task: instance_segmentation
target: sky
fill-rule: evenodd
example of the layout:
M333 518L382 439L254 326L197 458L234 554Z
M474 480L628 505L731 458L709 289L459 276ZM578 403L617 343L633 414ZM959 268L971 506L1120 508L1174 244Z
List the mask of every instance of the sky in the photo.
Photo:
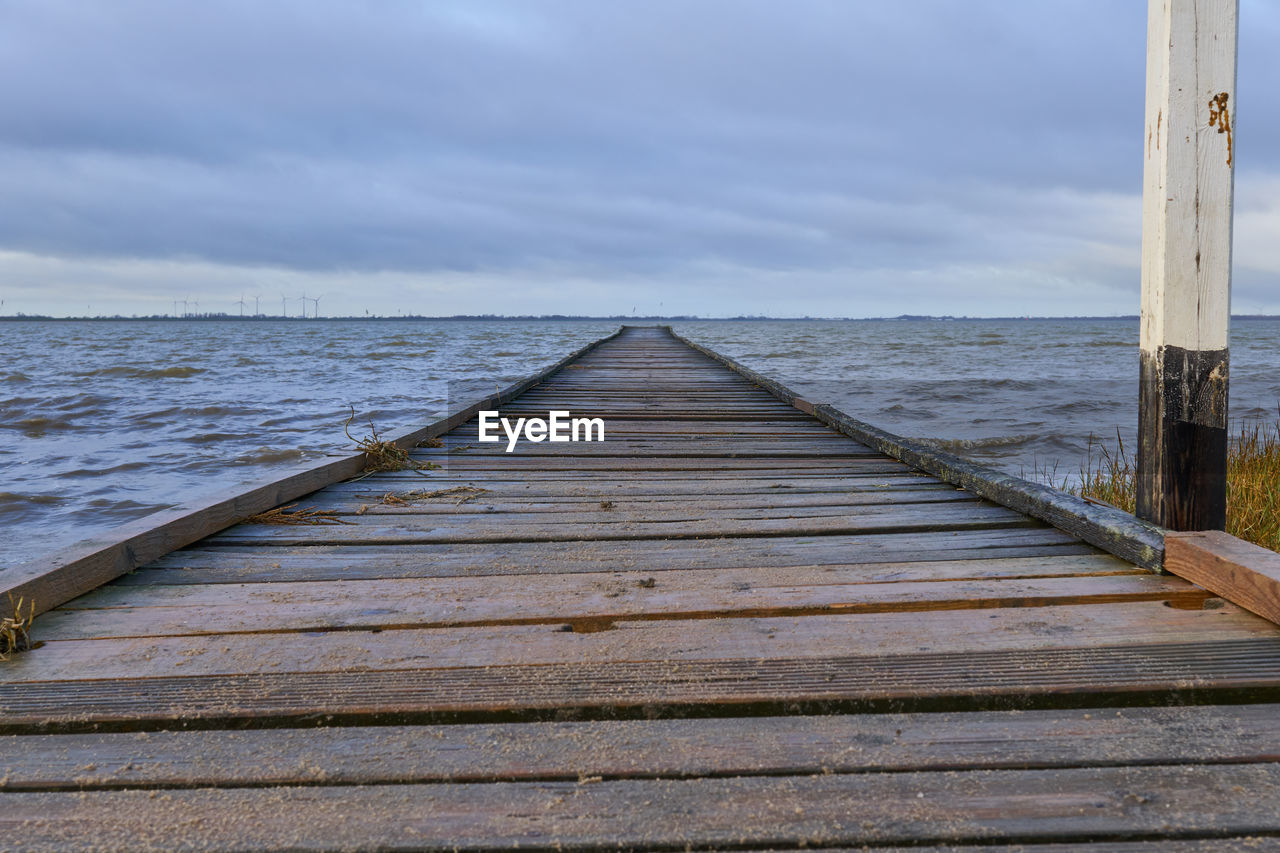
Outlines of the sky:
M1146 18L1145 0L633 0L431 0L172 3L167 0L6 0L0 8L0 314L152 314L186 310L336 315L498 313L826 316L1136 314L1138 310ZM1241 0L1233 311L1280 314L1280 2Z

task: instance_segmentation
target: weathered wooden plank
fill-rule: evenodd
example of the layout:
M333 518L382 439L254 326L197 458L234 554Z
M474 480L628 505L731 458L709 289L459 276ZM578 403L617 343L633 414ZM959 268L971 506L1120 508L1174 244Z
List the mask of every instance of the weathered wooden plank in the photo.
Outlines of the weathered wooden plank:
M486 478L485 488L492 493L513 496L636 496L678 497L682 499L694 495L714 500L723 495L745 495L778 496L798 494L834 494L893 491L897 489L956 488L927 475L904 473L883 473L863 475L830 477L810 474L799 477L749 479L738 477L718 478L702 473L697 478L665 476L657 477L630 476L623 480L595 477L586 482L581 478L563 479L541 475L534 481L516 475ZM430 483L418 480L388 484L383 479L343 482L326 487L319 496L355 495L378 499L389 491L400 492L415 490L433 491L437 489L472 484L472 478L434 471Z
M603 509L572 522L551 525L537 518L521 523L485 515L458 517L400 515L354 516L356 523L343 525L287 525L243 524L206 538L209 545L259 543L275 545L358 544L404 545L417 543L512 542L534 543L574 540L621 540L788 536L929 531L952 531L1036 526L1040 523L998 505L902 504L889 507L865 506L850 509L847 513L825 517L707 518L649 522L615 518Z
M1244 541L1221 531L1170 533L1166 538L1166 569L1274 622L1280 623L1280 554Z
M1166 601L1183 608L1199 608L1210 594L1179 578L1129 575L959 581L953 582L838 583L829 573L803 570L705 570L664 572L659 580L642 572L531 576L517 588L496 588L492 578L405 579L238 585L127 586L102 588L42 616L38 636L42 641L254 632L568 623L582 628L628 620L795 616L819 613L929 612L941 610L1113 603L1120 601Z
M774 476L795 473L803 476L815 471L847 475L871 472L910 470L908 465L882 455L868 456L860 454L801 457L780 455L743 457L721 456L630 456L608 457L505 454L436 453L432 455L419 451L414 454L415 458L444 466L449 473L516 472L588 472L593 473L630 472L714 472L724 476L741 472L751 475L766 472ZM440 475L433 470L420 474L410 471L380 473L376 479L417 478L431 479Z
M552 543L506 543L497 551L489 544L407 545L391 548L359 545L284 547L252 546L199 547L171 553L146 568L118 579L115 583L199 583L387 577L441 577L453 575L507 575L632 569L650 572L692 568L745 568L767 566L848 566L897 574L913 571L911 563L926 564L915 571L925 572L963 560L968 577L1001 576L999 558L1033 557L1041 559L1098 554L1097 550L1051 528L998 528L992 530L844 536L709 539L705 540L607 540ZM983 563L992 561L989 573Z
M439 726L397 726L0 736L6 772L0 779L0 791L313 784L338 785L425 782L520 781L757 775L1055 768L1059 767L1274 762L1280 759L1280 718L1274 705L1210 706L1127 709L1065 709L1020 711L522 723Z
M731 410L711 412L691 412L687 410L674 410L655 412L649 407L636 407L622 409L593 409L590 414L594 417L602 417L608 420L621 419L670 423L689 421L725 424L743 422L756 422L765 419L783 424L788 423L804 424L808 422L806 414L798 411L793 415L773 410ZM517 416L546 416L547 407L518 408L513 406L503 406L504 413Z
M705 481L704 490L714 492L737 483L749 486L764 481L766 485L781 483L775 488L786 488L789 483L804 481L829 482L858 479L868 482L902 482L901 478L915 478L921 482L940 482L935 478L923 479L921 474L895 461L881 463L870 459L855 472L831 471L821 468L798 470L775 468L728 470L687 468L670 470L614 469L583 470L550 468L519 471L514 469L456 466L419 475L403 472L392 472L379 475L376 480L371 478L364 488L375 488L386 484L387 489L416 488L434 484L435 489L465 483L510 482L536 489L545 483L573 483L609 489L626 484L653 484L663 487ZM625 483L610 478L612 474Z
M1280 822L1280 766L1263 764L1156 768L1098 768L760 777L473 784L305 787L3 794L0 830L16 849L227 849L442 848L495 849L501 847L667 849L734 845L773 846L969 841L1064 840L1275 833Z
M778 441L833 438L844 441L852 440L812 418L797 424L790 419L780 422L764 419L753 421L722 422L710 421L700 425L695 419L666 424L649 420L637 420L620 418L609 421L606 435L633 438L676 438L694 435L731 439L739 437L757 439L767 438ZM438 438L444 445L469 443L475 441L478 419L473 419Z
M594 622L577 631L575 624L495 625L455 628L330 631L53 641L10 660L0 671L0 684L100 679L137 680L168 676L240 675L279 672L323 672L490 666L536 667L590 660L605 669L626 662L764 662L783 659L873 658L943 650L957 660L978 651L1097 648L1120 643L1145 644L1207 643L1249 639L1280 644L1273 625L1230 604L1214 610L1183 610L1144 600L1109 604L934 611L927 620L912 612L648 621L619 621L604 625ZM922 683L913 687L917 694L928 695L932 687Z
M1092 648L1028 648L852 657L551 663L540 666L498 665L405 669L353 669L318 672L266 672L229 676L163 675L129 681L106 678L0 684L0 732L83 731L263 725L335 725L453 721L628 718L676 716L794 714L977 709L1277 701L1280 696L1280 640L1261 638L1190 643L1132 643Z
M465 453L465 458L496 456L505 459L537 457L630 459L635 458L723 459L780 458L801 460L859 458L878 459L883 455L854 445L828 441L755 441L697 437L662 439L624 439L608 433L603 441L556 443L543 442L533 443L521 437L510 452L506 434L498 430L489 434L501 440L482 443L473 437L464 444L452 445L457 449L419 450L412 454L413 458L437 464L457 459L459 453Z
M916 503L974 503L977 499L968 493L943 484L909 489L882 489L871 491L818 493L775 490L770 494L744 495L699 495L696 506L684 495L641 495L603 501L597 496L566 495L556 496L528 496L505 489L462 491L424 489L361 495L325 492L307 498L306 507L346 515L489 515L526 521L541 518L550 523L606 511L617 517L653 520L690 519L696 514L702 518L751 518L777 516L831 515L846 512L851 508Z

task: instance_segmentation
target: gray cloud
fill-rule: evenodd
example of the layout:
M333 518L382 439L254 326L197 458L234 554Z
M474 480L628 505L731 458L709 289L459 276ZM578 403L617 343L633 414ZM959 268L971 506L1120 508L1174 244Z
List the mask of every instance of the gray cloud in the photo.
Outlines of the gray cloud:
M0 7L0 159L8 202L0 212L0 249L79 263L66 288L88 286L98 262L183 260L251 272L218 277L220 293L237 293L265 268L302 276L395 273L436 293L447 279L456 310L493 310L493 289L558 278L580 282L547 293L545 311L565 311L590 301L590 280L639 289L672 309L719 313L781 311L777 276L792 275L805 312L856 315L869 303L894 312L892 300L856 289L901 282L902 311L970 309L969 314L1057 312L1073 287L1098 288L1135 307L1146 3L1101 0L1024 3L988 2L644 2L272 3L32 2ZM1241 26L1239 184L1280 172L1280 112L1265 105L1280 76L1270 45L1280 42L1280 15L1266 4L1245 1ZM990 270L992 280L1026 278L1026 288L968 286L957 270ZM740 282L723 307L706 304L726 269ZM170 290L140 281L136 304L165 302ZM1271 262L1238 255L1252 282ZM846 293L828 284L834 273L851 283ZM114 278L108 301L127 302ZM689 297L692 281L703 281L704 296Z

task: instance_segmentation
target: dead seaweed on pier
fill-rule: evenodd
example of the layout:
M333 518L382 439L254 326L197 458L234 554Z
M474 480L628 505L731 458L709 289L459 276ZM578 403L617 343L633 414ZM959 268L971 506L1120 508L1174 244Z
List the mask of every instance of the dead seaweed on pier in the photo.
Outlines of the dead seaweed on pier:
M24 601L21 596L15 601L11 594L8 600L14 615L0 618L0 661L7 661L10 653L22 651L32 648L29 631L35 616L35 601L30 599L26 617L22 614Z
M250 516L244 519L244 523L251 524L284 525L317 525L352 524L354 523L337 517L336 511L308 509L292 510L297 504L290 504Z
M372 421L369 421L369 435L356 439L348 430L355 417L354 407L351 407L351 413L344 425L344 433L366 457L364 475L382 472L395 472L409 469L420 474L427 470L438 468L436 464L412 459L407 451L394 442L386 440L379 435Z
M381 499L381 504L395 506L403 506L418 500L458 499L453 504L458 505L470 502L480 495L486 493L488 489L472 486L459 486L427 492L418 490L401 493L388 492Z

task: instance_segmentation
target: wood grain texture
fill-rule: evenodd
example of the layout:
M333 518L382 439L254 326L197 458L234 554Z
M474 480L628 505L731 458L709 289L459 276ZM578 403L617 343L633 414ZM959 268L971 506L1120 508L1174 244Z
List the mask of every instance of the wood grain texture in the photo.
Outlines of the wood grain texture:
M1230 605L1208 610L1170 608L1157 601L1124 601L1115 603L934 611L926 619L913 612L744 617L717 619L622 620L607 624L531 624L273 633L225 633L196 636L157 636L51 641L29 654L15 655L0 671L0 684L14 685L45 681L119 679L127 690L144 681L164 676L244 675L277 672L361 672L373 670L439 669L475 665L536 668L589 660L604 668L635 662L742 662L752 664L773 659L886 658L907 653L946 652L950 657L1038 649L1084 650L1129 642L1136 644L1192 644L1234 640L1279 641L1274 625Z
M539 518L523 523L483 515L458 518L404 515L362 516L363 523L350 525L290 525L242 524L205 540L211 546L261 544L279 546L353 544L392 546L433 543L540 543L545 542L701 539L725 537L756 538L774 536L811 536L841 534L968 530L1035 527L1039 523L1003 507L989 505L904 504L887 507L858 507L830 516L784 515L765 518L701 518L658 521L630 520L599 511L565 523L549 524Z
M1208 837L1274 833L1280 822L1280 766L1259 764L1190 766L1178 768L1082 768L1047 771L982 770L952 773L835 774L806 776L386 786L17 793L0 795L0 832L16 842L13 850L57 849L381 849L511 848L664 850L694 848L795 846L801 839L811 846L939 842L1049 840L1076 842L1102 837Z
M1126 601L1166 601L1181 608L1199 608L1211 594L1179 578L1146 575L1126 575L956 581L841 582L833 573L802 569L771 570L720 570L666 571L659 577L643 572L536 575L523 579L519 587L497 587L491 577L358 580L280 583L135 586L112 586L90 593L42 618L40 635L43 641L289 631L427 628L531 624L602 626L621 621L772 617L827 613L881 613L1111 603Z
M1166 539L1166 566L1167 570L1276 623L1280 623L1280 554L1237 538L1222 531L1170 533Z
M1230 267L1232 252L1232 220L1237 108L1236 88L1238 0L1150 0L1148 15L1144 157L1141 349L1153 354L1166 345L1193 351L1225 350L1228 345Z
M456 575L507 575L632 570L660 572L672 569L789 566L872 566L871 571L912 573L911 562L932 564L915 572L921 577L936 564L941 578L952 577L954 562L963 560L965 576L999 576L1007 572L1001 560L1013 558L1098 557L1099 551L1053 528L997 528L988 530L915 532L910 534L883 534L681 540L612 540L491 544L420 544L391 547L352 545L285 547L252 546L194 547L173 553L115 582L120 584L215 583L280 580L322 580L387 577L434 577ZM1102 564L1131 570L1133 566L1105 558ZM990 572L980 563L991 559ZM1046 561L1047 572L1057 571Z
M577 662L405 669L341 669L316 672L261 672L238 675L161 675L133 681L107 677L0 684L0 733L71 732L411 723L820 714L898 711L932 711L1269 702L1280 700L1280 642L1273 638L1235 639L1182 643L1167 637L1137 644L955 652L926 652L865 657L830 656L797 659L773 655L733 659Z
M514 723L440 726L381 726L0 736L6 769L0 791L199 787L574 780L597 776L614 779L909 771L1272 762L1280 760L1280 718L1268 704L1197 707L1056 709L1020 711Z

